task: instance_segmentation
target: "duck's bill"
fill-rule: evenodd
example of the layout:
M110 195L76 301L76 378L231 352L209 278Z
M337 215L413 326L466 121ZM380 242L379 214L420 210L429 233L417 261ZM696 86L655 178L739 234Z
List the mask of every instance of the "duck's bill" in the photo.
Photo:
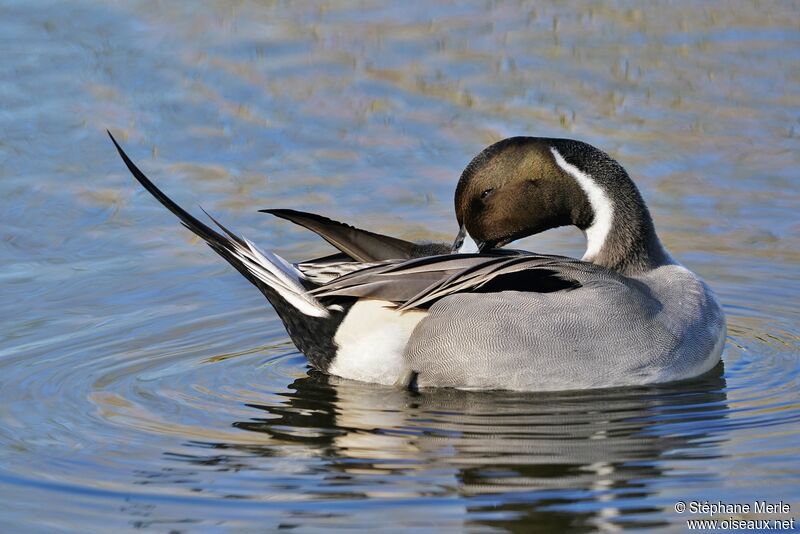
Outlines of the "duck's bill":
M494 244L487 242L475 240L469 234L465 226L462 224L454 242L452 246L452 253L476 253L493 248Z

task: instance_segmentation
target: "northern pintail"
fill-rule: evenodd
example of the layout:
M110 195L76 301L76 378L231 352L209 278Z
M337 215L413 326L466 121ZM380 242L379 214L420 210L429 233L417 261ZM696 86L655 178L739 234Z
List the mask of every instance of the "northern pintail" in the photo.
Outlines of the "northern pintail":
M459 231L453 247L436 244L417 244L361 230L317 215L291 210L263 210L311 229L340 250L339 254L294 265L226 229L209 215L220 231L210 228L170 200L135 166L112 136L116 148L134 177L158 200L259 289L273 305L293 341L314 368L345 378L417 388L436 387L546 391L660 383L698 376L719 362L726 334L725 317L712 291L700 278L673 259L662 246L645 203L626 171L606 153L585 143L566 139L513 137L491 145L472 160L462 174L454 196ZM585 233L588 247L582 259L497 250L514 240L563 225L574 225Z

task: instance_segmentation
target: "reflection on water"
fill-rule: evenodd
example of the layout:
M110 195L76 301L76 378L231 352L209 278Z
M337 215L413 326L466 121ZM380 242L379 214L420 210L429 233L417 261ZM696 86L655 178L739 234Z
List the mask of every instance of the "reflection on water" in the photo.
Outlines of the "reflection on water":
M217 1L200 8L191 2L31 3L11 0L0 6L0 281L0 531L256 532L278 527L359 529L542 532L654 527L681 532L686 526L673 508L676 500L783 501L799 511L800 383L798 312L800 117L798 12L790 2L648 4L616 2L570 6L555 2L254 3ZM245 236L294 260L328 253L327 246L297 228L256 213L257 208L286 207L313 211L411 239L447 239L453 236L452 192L462 166L486 144L510 134L579 137L613 153L635 177L654 215L660 235L675 256L709 281L725 306L730 332L722 364L699 380L655 387L547 394L440 391L413 393L334 379L309 371L262 297L186 232L130 180L104 134L105 127L118 134L137 161L182 205L202 205ZM581 254L580 233L559 230L521 243L538 251Z
M702 378L679 384L589 392L534 394L495 392L441 391L417 393L343 381L316 372L294 381L273 403L249 405L262 412L232 426L257 434L252 442L190 441L182 454L166 453L166 465L157 471L141 470L137 485L178 485L196 492L208 491L208 473L264 473L224 492L227 499L265 499L292 494L299 501L381 499L397 502L457 495L468 501L469 523L508 527L513 530L591 530L621 524L631 527L667 525L657 505L627 504L630 499L647 500L672 476L664 461L712 460L723 455L719 445L726 439L713 430L728 425L723 365ZM275 468L275 460L293 458L293 464ZM720 483L713 473L703 481L711 486ZM302 508L289 515L301 519L307 511Z

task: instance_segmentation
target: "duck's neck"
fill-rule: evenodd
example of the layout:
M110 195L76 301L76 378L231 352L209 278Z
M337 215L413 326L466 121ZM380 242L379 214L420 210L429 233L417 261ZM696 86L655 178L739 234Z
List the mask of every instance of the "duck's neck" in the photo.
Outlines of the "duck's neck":
M674 262L662 245L656 233L651 216L638 190L622 167L609 157L607 161L593 162L593 168L600 168L604 171L598 176L591 176L567 161L557 148L553 148L552 152L558 165L576 181L586 198L586 203L575 207L571 215L573 224L583 231L587 239L587 249L582 259L627 275L634 275Z

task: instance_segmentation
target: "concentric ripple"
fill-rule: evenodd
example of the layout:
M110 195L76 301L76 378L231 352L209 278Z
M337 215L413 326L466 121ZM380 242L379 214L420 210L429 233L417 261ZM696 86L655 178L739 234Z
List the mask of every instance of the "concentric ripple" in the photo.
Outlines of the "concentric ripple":
M442 525L452 527L466 520L475 525L555 525L588 528L669 525L668 497L704 496L719 488L771 482L762 492L784 499L782 478L745 465L735 452L759 443L749 456L790 469L800 412L797 395L800 362L785 352L796 341L786 334L757 332L733 320L724 363L697 380L659 386L541 394L496 392L430 391L415 393L343 380L308 371L304 362L274 324L275 344L210 355L231 321L244 339L264 333L264 322L245 319L252 309L173 325L175 331L191 332L164 344L125 354L111 326L106 334L80 338L45 365L36 364L50 348L1 360L0 376L15 375L15 382L2 384L3 416L1 494L23 508L26 496L36 494L60 505L48 507L47 515L74 526L94 523L111 507L115 525L179 528L197 523L255 521L260 517L309 525L338 521L351 526L375 520L399 507L423 511L435 506ZM736 497L751 498L745 488Z

